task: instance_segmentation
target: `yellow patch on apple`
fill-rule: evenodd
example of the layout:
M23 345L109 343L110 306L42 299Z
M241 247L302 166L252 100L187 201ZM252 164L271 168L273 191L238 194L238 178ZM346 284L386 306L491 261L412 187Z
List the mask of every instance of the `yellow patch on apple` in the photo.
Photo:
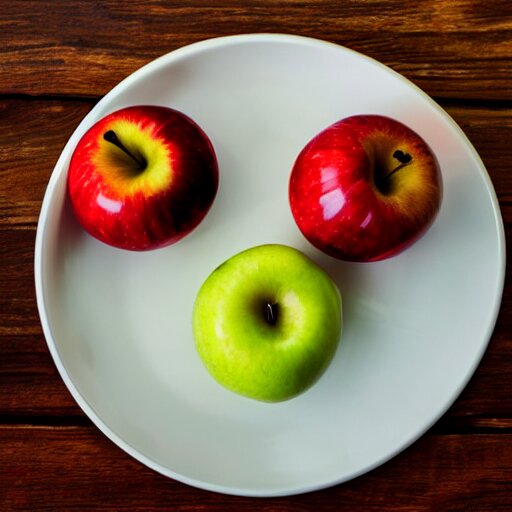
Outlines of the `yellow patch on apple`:
M93 157L93 162L107 183L123 197L131 196L142 191L146 196L150 196L168 188L172 180L172 155L170 149L163 139L159 138L155 133L151 126L141 126L128 121L116 120L107 127L109 131L113 131L126 149L141 163L139 165L133 158L120 148L101 138L99 144L99 149ZM152 162L148 167L147 162Z

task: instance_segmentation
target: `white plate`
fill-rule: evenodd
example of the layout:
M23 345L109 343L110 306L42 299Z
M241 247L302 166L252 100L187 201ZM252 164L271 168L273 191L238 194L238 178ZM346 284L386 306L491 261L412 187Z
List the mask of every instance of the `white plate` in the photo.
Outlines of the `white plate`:
M312 39L281 35L246 35L209 40L177 50L154 61L124 80L97 104L72 135L56 165L45 196L37 234L35 265L37 298L45 336L58 369L74 398L96 425L120 447L146 465L170 477L204 489L240 495L271 496L304 492L346 481L383 463L423 434L452 404L474 371L489 341L499 308L504 279L505 258L503 225L493 187L478 155L454 121L418 88L381 64L345 48ZM209 376L195 352L191 328L191 310L197 290L209 273L220 263L242 249L268 242L286 243L302 250L330 271L343 294L345 322L343 340L332 364L318 383L301 397L279 404L258 403L225 391ZM336 120L355 113L377 113L397 118L419 132L438 155L444 180L444 200L439 217L426 236L399 257L373 264L343 263L321 254L307 243L296 227L289 210L287 191L289 172L299 150L314 134ZM70 153L87 128L109 112L131 104L170 105L194 118L210 135L219 159L221 182L214 206L199 228L177 245L151 252L133 253L113 249L84 234L71 214L64 189Z

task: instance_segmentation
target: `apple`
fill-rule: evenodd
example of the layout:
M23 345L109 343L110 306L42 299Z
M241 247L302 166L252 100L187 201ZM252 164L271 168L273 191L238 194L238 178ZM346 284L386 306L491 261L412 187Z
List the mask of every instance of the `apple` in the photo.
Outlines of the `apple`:
M213 146L204 131L190 118L174 109L158 106L143 105L124 108L107 115L92 126L79 141L70 160L67 185L73 211L81 225L93 236L105 243L119 248L139 251L159 248L176 242L192 231L206 215L214 200L218 186L218 166Z
M420 238L433 222L440 207L442 195L442 180L437 158L425 141L413 130L396 120L380 115L355 115L336 122L312 138L298 155L291 172L289 184L289 198L292 214L301 232L315 247L332 256L344 260L363 262L381 260L398 254Z
M213 271L200 288L195 301L193 313L193 329L197 351L209 372L224 387L243 396L264 402L278 402L293 398L306 390L316 382L331 362L340 339L342 318L340 294L337 287L324 270L297 249L280 244L268 244L254 247L232 256Z

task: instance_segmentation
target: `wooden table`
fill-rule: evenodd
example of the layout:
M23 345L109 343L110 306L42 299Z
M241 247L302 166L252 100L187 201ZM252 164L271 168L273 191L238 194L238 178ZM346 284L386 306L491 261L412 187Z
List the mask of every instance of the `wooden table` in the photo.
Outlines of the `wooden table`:
M156 57L187 44L214 36L255 32L293 33L329 40L372 56L409 78L442 105L467 134L484 161L496 189L507 231L512 221L512 3L508 0L426 0L414 3L397 0L225 1L49 1L12 0L0 2L0 483L0 511L73 510L296 510L405 511L483 511L512 510L512 292L508 273L501 312L488 349L473 379L447 414L419 441L387 464L349 483L301 496L272 499L237 498L199 490L164 477L136 462L104 437L76 405L56 371L41 331L35 300L33 280L34 239L41 202L55 162L72 131L100 97L124 77Z

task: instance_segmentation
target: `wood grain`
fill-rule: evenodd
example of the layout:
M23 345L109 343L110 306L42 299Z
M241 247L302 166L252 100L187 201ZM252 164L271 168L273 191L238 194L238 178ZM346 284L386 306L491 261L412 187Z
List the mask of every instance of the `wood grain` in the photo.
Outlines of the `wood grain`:
M79 1L54 0L50 3L23 0L12 0L3 4L0 25L1 66L0 71L0 93L7 93L98 96L104 94L120 80L147 62L174 49L206 38L243 33L270 32L290 33L329 40L373 57L401 73L434 96L504 100L512 100L512 85L509 62L512 57L512 4L507 0L425 0L412 5L404 0L311 0L307 2L296 0L277 1L273 0L238 2L200 1L148 1L142 6L139 2L110 0Z
M299 496L257 500L224 495L195 489L162 476L133 460L92 427L40 427L20 426L16 428L0 426L0 508L4 511L102 510L157 511L169 510L178 511L204 510L215 511L286 511L349 510L353 512L420 512L425 511L460 512L464 511L493 512L510 510L512 506L512 476L510 465L512 454L512 435L453 435L424 437L400 455L364 477L326 490Z

